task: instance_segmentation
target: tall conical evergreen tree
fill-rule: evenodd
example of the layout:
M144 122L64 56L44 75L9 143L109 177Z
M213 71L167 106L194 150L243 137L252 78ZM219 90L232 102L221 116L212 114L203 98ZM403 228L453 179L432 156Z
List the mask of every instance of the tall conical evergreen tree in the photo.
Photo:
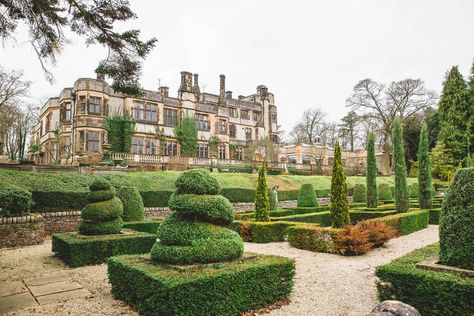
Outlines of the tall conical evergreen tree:
M376 208L378 203L377 198L377 182L376 184L377 169L375 153L375 133L371 132L368 136L367 145L367 151L366 176L367 198L367 208Z
M466 83L462 75L456 65L447 73L439 103L439 107L438 111L440 124L441 126L438 140L442 142L448 150L452 152L454 160L454 164L457 165L461 163L465 164L469 151L469 145L473 136L471 132L472 109L468 102L468 91Z
M338 141L336 141L334 151L334 161L332 173L331 188L331 197L330 195L331 207L330 211L332 226L338 228L344 227L350 223L349 210L348 195L348 191L346 181L346 177L343 168L342 161L341 148Z
M431 170L431 165L429 149L429 145L427 124L423 123L420 134L420 139L418 151L418 165L419 203L420 208L425 209L432 207L432 198L433 192Z
M468 92L468 107L471 114L469 120L468 131L469 129L470 134L468 150L469 150L469 157L470 155L471 157L474 152L474 59L473 62L471 69L471 73L468 82L467 86ZM472 164L472 161L468 162Z
M405 160L405 156L403 142L403 132L400 120L401 119L397 117L394 121L394 125L392 131L393 153L393 158L395 178L395 200L396 208L397 212L405 212L409 210L409 192L407 182L407 176Z
M270 222L269 211L270 207L268 194L268 190L266 181L266 177L265 173L266 173L265 163L262 164L259 170L258 181L256 192L255 203L255 215L256 221L263 222Z

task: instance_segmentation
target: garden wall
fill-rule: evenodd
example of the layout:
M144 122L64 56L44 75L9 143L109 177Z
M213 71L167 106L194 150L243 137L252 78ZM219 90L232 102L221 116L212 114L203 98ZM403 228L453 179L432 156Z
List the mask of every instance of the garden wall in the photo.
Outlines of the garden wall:
M0 248L33 245L41 244L44 240L45 236L44 221L43 216L39 215L29 215L27 216L4 218L0 218Z

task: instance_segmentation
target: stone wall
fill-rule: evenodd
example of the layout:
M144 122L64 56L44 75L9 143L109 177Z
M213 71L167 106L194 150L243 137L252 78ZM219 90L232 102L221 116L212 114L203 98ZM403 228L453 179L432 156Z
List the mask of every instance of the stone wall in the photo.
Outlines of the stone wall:
M44 222L43 216L39 215L31 215L18 217L4 218L0 218L0 248L33 245L41 244L44 240L45 237Z
M55 233L59 233L76 231L78 230L78 226L80 222L80 217L81 211L63 211L61 212L52 212L42 213L44 220L44 225L45 235L51 235Z
M168 207L146 207L145 210L145 217L148 219L158 219L166 217L171 211L170 211Z

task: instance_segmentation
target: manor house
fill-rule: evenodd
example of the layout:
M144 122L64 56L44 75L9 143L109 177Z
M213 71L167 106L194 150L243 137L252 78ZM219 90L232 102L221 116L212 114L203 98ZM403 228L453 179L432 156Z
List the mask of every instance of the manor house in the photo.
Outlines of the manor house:
M244 146L250 141L269 136L273 141L277 141L277 110L274 100L274 96L265 85L259 85L255 94L235 98L231 91L226 91L225 76L220 74L219 94L201 92L197 75L184 71L181 74L181 83L176 97L169 96L169 87L160 86L157 90L145 90L144 95L138 98L114 92L110 85L100 75L96 79L80 78L69 88L64 88L57 97L50 98L42 108L39 121L33 130L31 142L34 152L31 156L37 163L71 163L84 154L99 157L107 140L106 119L109 115L130 115L136 123L132 141L131 154L142 155L177 156L180 151L173 130L183 117L194 117L198 131L199 142L196 150L197 158L210 158L209 140L218 139L218 160L243 160L245 155Z

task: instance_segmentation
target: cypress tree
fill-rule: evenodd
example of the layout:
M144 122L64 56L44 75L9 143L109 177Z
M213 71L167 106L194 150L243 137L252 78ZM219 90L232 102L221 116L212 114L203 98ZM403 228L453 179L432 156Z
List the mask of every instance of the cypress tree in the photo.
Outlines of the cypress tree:
M371 132L368 136L367 147L367 161L366 165L367 165L366 177L367 197L367 207L372 208L376 208L378 203L377 198L377 182L376 184L377 169L375 153L375 133Z
M395 200L396 208L397 212L405 212L409 210L409 192L407 182L407 176L405 160L405 156L403 142L403 131L401 125L400 119L398 116L394 121L394 125L392 131L393 153L393 158L395 178Z
M262 164L259 170L255 201L255 218L257 222L270 222L269 212L270 206L269 201L268 190L266 181L266 177L265 173L266 173L265 163Z
M438 109L440 125L440 131L438 140L442 142L448 150L452 153L454 160L455 167L461 163L465 164L465 160L468 155L472 137L471 129L472 109L468 101L469 95L466 83L462 75L456 66L449 71L444 82Z
M350 223L349 211L348 192L346 181L346 177L343 168L342 163L341 148L337 140L335 144L334 155L334 161L332 173L331 188L331 194L330 198L331 204L331 208L330 212L332 225L333 227L338 228L344 227Z
M419 205L421 209L426 209L432 207L432 198L433 190L432 186L431 165L429 149L429 145L427 124L425 122L422 126L420 134L420 139L418 153L418 188L419 192L418 196L419 200Z

